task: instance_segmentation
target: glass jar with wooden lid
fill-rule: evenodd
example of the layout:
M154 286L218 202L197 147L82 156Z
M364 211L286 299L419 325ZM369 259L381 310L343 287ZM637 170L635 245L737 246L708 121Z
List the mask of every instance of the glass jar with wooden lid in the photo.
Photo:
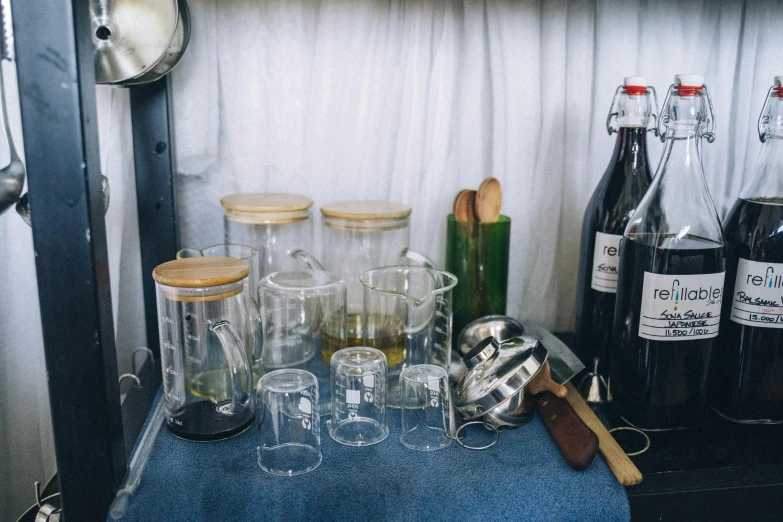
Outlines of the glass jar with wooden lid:
M323 249L321 259L326 269L340 276L347 286L347 346L362 346L364 333L362 325L363 303L363 288L359 280L364 271L378 267L405 264L400 254L410 245L410 217L412 208L397 202L364 200L335 202L320 207L323 216L322 237Z
M284 270L295 270L302 267L289 255L295 251L300 250L311 253L313 249L313 226L311 216L312 199L302 195L282 193L241 193L225 196L220 200L224 210L225 243L247 245L258 249L259 267L259 277L262 278L271 273Z
M240 433L249 427L253 419L253 406L250 397L254 379L258 379L262 371L259 335L259 315L248 282L249 267L246 261L224 257L197 257L173 260L157 266L152 273L156 283L160 344L167 425L174 435L191 440L218 440ZM249 305L257 311L253 314L247 313Z

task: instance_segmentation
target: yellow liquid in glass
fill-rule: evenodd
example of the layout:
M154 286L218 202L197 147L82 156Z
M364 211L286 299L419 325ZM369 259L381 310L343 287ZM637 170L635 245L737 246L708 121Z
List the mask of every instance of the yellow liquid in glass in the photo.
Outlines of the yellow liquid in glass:
M331 360L332 355L337 351L345 347L368 346L378 349L386 355L389 368L404 363L407 350L407 336L404 330L404 324L397 316L376 314L369 315L369 324L372 334L365 345L364 340L365 325L363 323L363 313L348 313L346 319L347 341L345 346L340 338L332 336L327 332L323 333L321 337L321 353L324 362L328 364Z

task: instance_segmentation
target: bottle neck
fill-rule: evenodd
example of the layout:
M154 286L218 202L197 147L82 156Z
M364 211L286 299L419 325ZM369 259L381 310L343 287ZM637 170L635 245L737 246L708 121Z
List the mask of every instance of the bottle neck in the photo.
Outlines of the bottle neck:
M751 181L742 192L740 198L745 199L753 199L776 200L778 205L783 203L783 136L772 135L762 144Z

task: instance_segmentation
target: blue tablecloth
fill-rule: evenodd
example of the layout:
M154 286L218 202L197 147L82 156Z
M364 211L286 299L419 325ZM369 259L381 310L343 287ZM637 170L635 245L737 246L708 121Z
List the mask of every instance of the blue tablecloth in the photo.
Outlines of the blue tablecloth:
M336 520L340 522L390 520L458 521L463 520L629 520L630 512L626 493L599 456L587 471L575 472L566 465L538 417L522 428L502 433L496 446L484 451L470 451L455 443L440 451L426 453L407 450L398 441L400 431L398 410L389 410L390 433L386 440L374 446L359 448L338 445L327 434L326 423L322 422L322 465L313 472L295 477L275 477L262 472L257 463L257 432L255 428L229 440L208 443L190 442L174 438L164 426L160 432L138 490L131 500L124 521L213 522L275 520Z

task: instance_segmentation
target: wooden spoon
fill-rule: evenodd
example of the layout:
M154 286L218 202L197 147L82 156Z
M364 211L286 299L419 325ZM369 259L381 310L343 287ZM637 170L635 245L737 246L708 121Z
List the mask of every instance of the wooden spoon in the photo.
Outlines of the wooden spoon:
M485 178L480 185L475 198L475 212L479 221L483 223L493 223L498 220L502 203L502 191L500 183L495 177Z
M453 210L455 220L459 222L477 222L477 217L475 211L475 200L477 191L468 189L464 189L459 192L454 201Z

